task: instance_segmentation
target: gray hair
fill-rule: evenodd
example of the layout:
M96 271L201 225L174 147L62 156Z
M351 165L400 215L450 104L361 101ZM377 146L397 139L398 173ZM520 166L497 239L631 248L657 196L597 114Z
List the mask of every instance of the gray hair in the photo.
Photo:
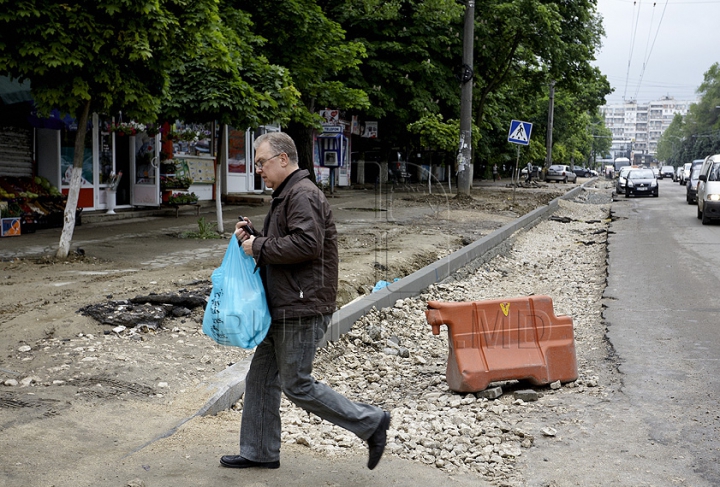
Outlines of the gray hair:
M292 138L284 132L270 132L261 135L255 139L253 146L256 150L262 144L267 142L270 147L272 153L286 153L291 164L296 165L298 164L298 158L296 146Z

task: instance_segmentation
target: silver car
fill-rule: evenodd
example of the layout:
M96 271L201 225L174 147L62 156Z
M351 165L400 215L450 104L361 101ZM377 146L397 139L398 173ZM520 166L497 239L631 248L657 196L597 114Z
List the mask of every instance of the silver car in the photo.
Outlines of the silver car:
M564 165L551 165L548 169L545 178L545 182L553 181L566 183L570 181L574 183L577 179L577 175L570 169L570 166Z
M627 180L627 176L630 170L635 169L631 166L625 166L621 168L621 169L617 179L616 186L616 191L615 191L617 195L624 194L625 192Z

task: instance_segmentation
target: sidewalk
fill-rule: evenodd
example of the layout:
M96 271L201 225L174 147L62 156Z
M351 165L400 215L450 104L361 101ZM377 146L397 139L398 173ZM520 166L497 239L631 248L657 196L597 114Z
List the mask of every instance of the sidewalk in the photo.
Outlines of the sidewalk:
M176 218L176 209L167 207L151 208L140 207L116 209L114 214L107 214L105 210L88 211L82 213L80 224L75 226L71 246L71 252L81 249L86 252L92 251L114 235L146 235L159 232L180 231L197 231L199 218L203 218L208 222L216 222L216 205L214 201L201 201L197 216L194 207L181 208ZM325 193L335 213L336 221L361 221L379 216L367 211L377 206L384 207L387 203L387 193L378 194L371 185L366 189L337 188L333 194ZM46 256L54 256L63 228L49 228L16 237L0 238L0 260ZM250 218L257 222L262 220L269 209L271 200L270 193L260 194L234 195L229 202L222 202L222 211L224 232L228 234L234 230L235 223L240 215ZM414 189L420 191L419 186L385 187L392 190L392 195L406 194ZM433 190L439 190L439 186L433 186Z

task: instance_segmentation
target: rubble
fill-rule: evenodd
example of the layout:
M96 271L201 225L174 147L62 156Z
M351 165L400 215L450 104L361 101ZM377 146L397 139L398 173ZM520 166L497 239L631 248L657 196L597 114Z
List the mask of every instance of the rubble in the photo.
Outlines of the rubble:
M155 330L163 324L168 317L180 317L189 316L195 308L204 308L211 290L210 284L189 292L186 288L176 293L154 293L125 300L109 300L105 303L93 304L81 308L78 312L92 317L102 324L114 326L112 331L119 334L129 328L136 328L144 331Z
M422 296L398 299L391 308L373 310L360 319L348 333L318 352L314 375L351 399L375 404L391 412L392 422L388 434L387 453L448 471L475 472L486 480L506 485L524 485L525 481L514 465L525 449L535 447L535 437L553 438L567 426L559 420L550 424L541 419L544 408L555 407L552 398L559 394L606 394L602 381L588 369L584 354L603 346L604 328L602 323L600 299L605 286L606 268L606 234L612 190L608 187L602 191L584 192L574 201L560 201L555 217L516 237L509 251L485 264L472 273L430 286ZM511 381L475 394L460 394L450 391L445 381L445 369L448 351L447 333L433 336L424 316L427 300L463 301L532 295L547 294L553 298L556 314L567 314L573 318L580 376L576 383L533 386L525 382ZM346 431L320 420L282 399L283 442L300 444L327 455L339 455L349 451L362 452L366 447L359 439L348 436ZM590 235L599 245L586 246L578 241ZM408 351L405 356L398 354L401 347Z

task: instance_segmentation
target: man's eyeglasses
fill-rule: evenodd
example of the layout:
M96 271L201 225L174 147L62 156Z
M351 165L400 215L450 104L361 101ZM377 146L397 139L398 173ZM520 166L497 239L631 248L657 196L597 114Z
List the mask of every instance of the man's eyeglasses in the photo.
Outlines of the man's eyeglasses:
M265 164L269 161L285 153L281 152L273 156L263 160L259 160L255 161L255 169L262 169Z

